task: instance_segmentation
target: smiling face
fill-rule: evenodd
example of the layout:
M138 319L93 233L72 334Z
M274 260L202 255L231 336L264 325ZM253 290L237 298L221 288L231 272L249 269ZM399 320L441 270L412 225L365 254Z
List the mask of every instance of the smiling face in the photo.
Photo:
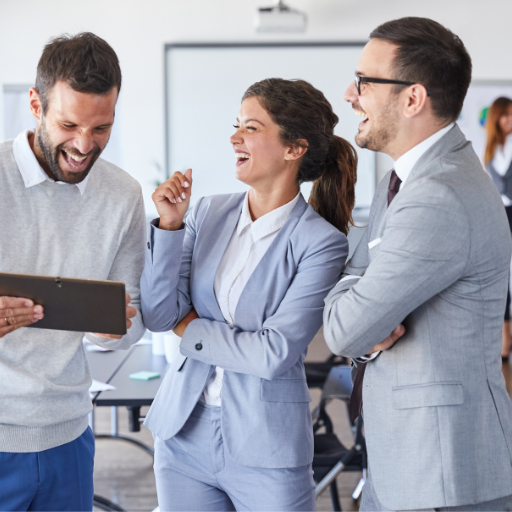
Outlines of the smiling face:
M399 95L394 92L394 85L388 84L361 83L361 95L359 95L354 82L345 91L344 99L352 104L355 115L362 117L355 140L359 147L377 151L387 152L386 149L398 135L398 127L400 120L398 105ZM393 58L396 46L383 40L373 38L365 47L356 69L356 74L363 77L390 79L396 79L393 70Z
M299 155L291 148L284 146L279 135L280 128L271 118L267 111L262 107L257 97L249 97L244 100L241 106L235 127L237 131L229 138L235 152L236 162L236 178L252 187L268 185L283 176L297 175Z
M502 130L503 134L505 137L512 133L512 104L510 104L502 116L500 116L499 121L498 121L500 129Z
M81 93L74 90L64 81L58 81L49 93L47 110L44 114L37 90L31 88L30 97L30 105L33 115L38 121L33 144L33 150L38 160L49 176L56 180L72 184L81 182L87 175L108 142L114 120L115 108L118 93L116 87L106 94L97 94Z

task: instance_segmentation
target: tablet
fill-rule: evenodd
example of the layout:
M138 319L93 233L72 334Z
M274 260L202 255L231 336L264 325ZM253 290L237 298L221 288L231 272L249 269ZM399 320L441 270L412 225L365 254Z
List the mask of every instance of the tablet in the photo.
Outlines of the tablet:
M7 273L0 273L0 296L8 296L32 299L35 305L42 305L44 309L44 318L26 327L47 329L122 335L126 334L126 311L125 284L120 282L66 278L34 275Z

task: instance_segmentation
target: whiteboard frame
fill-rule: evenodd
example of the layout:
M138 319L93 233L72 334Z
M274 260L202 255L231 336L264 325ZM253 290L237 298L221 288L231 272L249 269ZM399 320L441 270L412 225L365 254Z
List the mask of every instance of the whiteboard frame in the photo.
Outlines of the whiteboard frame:
M307 42L210 42L166 43L164 46L164 108L165 156L165 179L170 179L170 157L172 149L170 145L171 136L170 132L169 113L169 90L168 75L169 71L168 66L168 53L175 49L188 49L215 48L219 49L246 48L285 48L344 47L360 47L362 50L369 40L363 41L341 41Z

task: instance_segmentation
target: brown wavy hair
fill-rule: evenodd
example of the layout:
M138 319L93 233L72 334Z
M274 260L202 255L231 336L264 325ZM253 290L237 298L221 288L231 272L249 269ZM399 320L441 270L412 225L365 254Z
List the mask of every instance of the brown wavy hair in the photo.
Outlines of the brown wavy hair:
M484 158L484 162L486 166L493 159L498 146L504 144L505 140L505 136L499 124L500 119L506 112L508 108L512 103L512 100L506 97L498 97L493 103L489 109L485 126L487 133L487 141Z
M314 210L330 223L346 235L353 224L352 212L355 202L355 185L357 177L357 154L352 145L342 138L333 134L339 119L323 93L304 80L286 80L278 78L269 78L256 83L249 87L241 100L251 97L257 97L261 105L269 114L271 118L280 128L281 141L286 145L307 147L307 150L300 160L297 178L298 183L314 181L309 201ZM300 140L305 140L308 144L303 144Z

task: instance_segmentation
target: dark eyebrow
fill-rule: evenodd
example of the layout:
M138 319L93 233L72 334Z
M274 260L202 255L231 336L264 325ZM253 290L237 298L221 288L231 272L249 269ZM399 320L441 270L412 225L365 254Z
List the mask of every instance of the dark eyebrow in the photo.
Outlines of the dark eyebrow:
M262 122L256 119L250 119L246 120L246 123L252 122L256 122L262 125L262 126L266 126ZM238 116L236 119L236 122L240 123Z
M363 72L357 71L356 69L355 74L362 77L366 76L367 75Z

